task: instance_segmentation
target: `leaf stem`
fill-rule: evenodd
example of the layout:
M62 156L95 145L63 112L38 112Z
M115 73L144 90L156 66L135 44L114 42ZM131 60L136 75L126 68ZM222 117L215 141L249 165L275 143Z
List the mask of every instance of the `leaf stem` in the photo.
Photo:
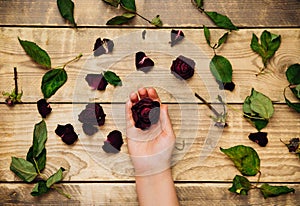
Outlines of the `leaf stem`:
M39 175L42 176L41 172L40 171L37 163L35 158L33 158L33 160L35 164L35 166Z
M204 99L196 93L195 92L195 96L205 104L216 116L220 116L221 114L212 106L210 105L212 104L210 104Z
M256 184L255 187L258 187L259 181L260 183L261 171L258 171L259 175L258 174L258 179Z
M83 55L80 53L78 56L71 60L65 63L62 67L63 68L64 68L69 64L80 59Z
M17 73L17 67L14 67L14 77L15 87L15 91L14 91L16 96L18 96L18 85L17 78L18 80Z
M152 22L148 19L144 17L136 12L135 13L135 14L149 23L152 24Z
M71 195L64 192L63 191L63 190L54 185L51 187L54 189L60 194L64 196L69 199L71 199Z

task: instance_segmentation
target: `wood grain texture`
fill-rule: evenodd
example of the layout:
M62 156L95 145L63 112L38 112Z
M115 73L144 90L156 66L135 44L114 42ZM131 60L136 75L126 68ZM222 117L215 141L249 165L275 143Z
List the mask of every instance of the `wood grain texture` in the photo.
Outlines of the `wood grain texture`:
M79 61L67 66L68 82L49 100L53 102L86 102L94 100L105 102L125 102L129 93L143 86L155 86L159 93L163 102L200 102L193 96L194 91L198 93L209 101L214 101L217 95L221 92L209 70L209 62L213 55L213 51L208 46L204 38L202 29L187 29L183 30L186 36L185 40L174 47L170 47L170 29L146 30L146 40L142 39L142 29L128 29L124 30L114 29L78 29L78 30L58 28L47 29L43 28L1 28L0 37L0 91L10 91L13 87L13 67L18 67L19 77L19 87L24 91L23 102L34 102L42 97L40 86L42 77L46 70L37 65L25 53L19 44L17 37L26 40L33 41L48 52L52 60L53 67L58 66L75 57L81 52L84 56ZM250 45L252 33L260 35L264 29L242 29L229 35L227 43L217 50L217 54L224 56L229 59L233 67L233 77L236 87L233 92L225 91L226 101L233 103L241 103L250 93L252 87L268 96L275 102L285 102L282 93L284 88L288 83L285 76L285 71L289 65L300 62L300 29L269 29L269 32L282 35L282 44L269 65L269 73L255 77L262 65L261 58L251 50ZM84 79L87 73L98 73L104 70L112 70L120 76L123 82L123 87L108 86L105 92L92 91ZM187 81L180 81L171 74L169 69L174 59L181 54L196 61L196 74ZM92 53L94 42L99 37L111 39L116 43L112 54L93 57ZM136 71L134 63L135 55L139 51L143 51L155 61L155 67L146 74L140 71ZM213 43L225 32L222 30L211 30ZM288 96L294 101L293 95L288 91Z
M116 184L112 183L67 183L59 184L59 187L73 196L70 200L59 195L56 191L52 191L47 194L40 197L35 197L29 196L33 185L25 184L12 184L0 183L0 204L7 205L25 205L34 203L41 205L97 205L101 206L112 205L138 205L135 189L135 185L132 183L120 183ZM184 184L178 183L175 184L180 205L185 206L198 206L206 204L215 205L265 205L263 206L272 205L284 206L287 205L297 205L300 200L300 196L298 195L300 188L299 184L289 184L288 187L294 188L297 192L275 197L264 199L258 190L251 190L247 196L239 196L228 191L228 189L232 185L229 183L202 183Z
M300 8L300 4L298 0L251 0L247 1L231 0L220 0L218 1L205 1L204 8L208 11L215 11L229 17L233 23L240 27L299 27L300 14L297 12ZM60 15L55 1L21 0L14 0L12 1L0 0L0 25L39 26L69 26ZM159 14L165 26L172 27L198 27L204 25L216 27L205 15L200 13L192 4L190 0L181 1L181 0L166 1L148 0L140 0L136 2L137 12L150 20L154 17ZM117 15L121 15L125 10L112 7L99 0L91 0L87 1L81 0L74 0L75 6L75 20L79 26L105 26L107 21L111 18ZM154 27L140 18L136 17L128 26L133 26Z
M223 130L215 127L209 117L210 111L203 105L184 104L180 105L169 104L169 111L176 138L176 147L181 148L184 140L185 146L182 151L174 149L173 158L173 175L175 180L182 181L231 181L235 174L239 173L228 158L220 152L219 147L226 148L241 144L253 147L258 153L261 159L261 181L284 182L299 182L300 168L299 159L293 154L289 154L287 149L280 139L287 141L291 138L300 136L300 128L299 115L284 105L276 105L274 115L267 128L262 131L268 132L269 143L265 149L247 139L248 133L257 131L238 113L230 110L228 120L229 127ZM99 132L90 137L85 135L77 118L81 110L85 108L85 104L52 104L53 111L46 120L48 132L48 139L46 144L47 152L47 165L45 171L45 175L51 175L61 166L67 169L64 181L133 180L133 169L128 155L126 143L122 146L121 154L109 155L103 152L101 148L108 133L115 129L121 130L125 139L125 128L124 105L120 104L113 105L109 104L102 105L107 116L105 125L99 128ZM34 104L17 105L11 109L1 103L0 108L1 113L0 124L0 181L16 181L20 180L9 170L11 156L24 157L32 143L32 135L34 124L41 120ZM74 145L66 146L54 132L58 124L66 124L71 122L79 136L79 141ZM241 105L233 105L236 109L241 110ZM257 177L250 177L250 181L256 181Z

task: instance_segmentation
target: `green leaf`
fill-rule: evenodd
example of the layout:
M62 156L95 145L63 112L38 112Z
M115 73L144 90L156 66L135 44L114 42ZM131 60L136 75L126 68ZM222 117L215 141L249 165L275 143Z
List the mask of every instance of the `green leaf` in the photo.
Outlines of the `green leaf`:
M63 18L67 20L76 27L76 24L74 18L74 3L70 0L57 0L57 5L60 13Z
M163 22L161 20L159 15L158 15L151 20L151 24L156 26L157 27L162 27L163 26Z
M12 160L10 166L10 170L12 171L20 178L24 181L27 182L32 182L36 177L38 175L34 166L31 162L27 161L26 160L22 158L12 157Z
M105 2L111 5L111 6L118 7L118 6L120 2L120 0L102 0Z
M35 166L36 170L37 171L41 171L45 168L46 162L46 148L44 148L40 154L36 157L33 156L33 146L31 146L27 154L26 159L26 160L30 162ZM34 160L36 161L37 165L36 167ZM37 167L39 168L36 168Z
M286 76L288 81L291 85L296 85L300 84L300 64L294 64L289 66L286 72Z
M34 129L33 138L33 156L34 158L40 155L40 154L43 150L45 147L45 143L47 140L47 129L46 124L44 120L42 120L42 121L36 124Z
M119 86L117 85L121 86L122 84L121 80L118 75L117 76L114 72L110 71L105 71L103 75L107 82L114 86Z
M259 172L260 168L260 159L257 153L253 148L246 146L242 145L238 145L227 149L220 148L220 150L230 158L234 163L236 167L243 175L250 176L254 176Z
M128 11L131 12L136 12L136 9L135 0L121 0L120 2L122 7Z
M244 195L248 195L248 192L251 188L251 184L248 179L242 176L238 175L236 175L233 180L233 183L231 188L229 188L229 191L237 194Z
M293 192L294 194L295 190L296 189L285 187L287 186L272 186L266 183L265 183L259 188L265 199L266 198L271 197L275 197L283 194L287 194Z
M135 14L131 13L125 13L121 16L116 16L111 19L107 21L106 25L119 25L127 23L129 21L134 17L135 17Z
M197 7L198 8L203 9L204 0L194 0L194 2Z
M49 188L54 184L62 180L63 178L63 171L65 171L65 170L62 166L58 171L47 179L46 186Z
M33 60L40 65L45 67L47 68L51 68L51 60L47 52L38 46L36 43L29 41L24 40L24 41L19 38L18 39L19 41L24 50L32 59Z
M263 63L266 68L269 59L273 57L278 49L281 43L281 37L282 36L273 34L265 30L261 35L260 38L261 44L259 44L258 39L258 37L254 34L253 33L252 38L250 46L253 51L259 54L262 58Z
M258 114L259 114L259 116L265 119L270 119L272 116L274 112L274 108L272 102L268 97L263 94L259 92L258 92L252 88L252 90L250 98L250 107L252 111Z
M214 77L219 81L224 83L228 83L232 82L232 67L230 62L229 61L229 60L222 56L216 55L212 58L212 59L210 63L210 70Z
M203 26L204 30L204 34L207 44L211 47L212 47L210 41L210 32L209 28L207 28L204 24Z
M47 188L46 183L44 180L39 180L35 185L33 189L32 190L31 195L34 196L39 196L46 193L51 189Z
M284 97L287 105L295 110L300 113L300 103L293 103L288 100L285 95L284 93Z
M63 69L53 69L49 71L43 76L41 88L44 98L49 98L56 93L56 92L60 87L64 85L64 84L67 80L67 74L65 70Z
M206 11L204 12L215 24L216 25L221 28L227 29L231 31L232 30L238 30L238 29L231 21L227 16L220 14L216 12L210 12Z
M224 34L218 41L218 46L215 48L219 48L222 44L226 42L228 36L228 32Z
M266 127L269 122L268 120L264 119L259 119L251 118L249 119L255 128L259 131L260 131L264 128Z

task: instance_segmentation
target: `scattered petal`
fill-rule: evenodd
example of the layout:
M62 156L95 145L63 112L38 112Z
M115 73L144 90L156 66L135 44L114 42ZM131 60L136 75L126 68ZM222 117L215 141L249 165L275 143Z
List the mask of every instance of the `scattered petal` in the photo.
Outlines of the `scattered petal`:
M86 135L91 136L95 134L97 131L98 133L98 128L96 126L89 124L85 124L85 123L82 125L83 131Z
M176 44L180 42L180 41L184 39L184 34L182 30L171 30L171 41L170 43L172 48L175 44Z
M152 61L148 56L147 57L145 53L140 51L141 52L137 52L135 58L135 63L137 70L140 70L144 72L148 72L154 65L153 59Z
M108 153L118 153L120 151L121 147L123 144L124 143L122 137L122 133L116 129L108 134L107 139L108 140L104 141L104 145L102 147L103 150Z
M188 58L181 55L180 56L176 58L177 59L173 61L171 68L172 73L176 76L176 77L181 79L181 78L186 80L194 75L194 71L195 63L193 60Z
M45 100L47 99L40 99L37 103L38 111L42 117L42 118L46 118L46 116L50 114L52 110L52 107L51 109L50 104Z
M103 54L111 53L113 49L114 45L113 41L109 39L104 38L102 41L101 38L98 38L95 43L94 46L94 56L99 56Z
M63 142L69 145L72 145L76 140L77 142L78 136L75 132L73 126L71 124L61 125L58 124L56 129L55 132L58 136L60 136Z
M250 133L248 137L248 138L262 147L265 147L266 146L268 142L267 133L265 132L259 132L255 133Z
M104 78L102 74L88 74L85 79L88 83L88 84L92 89L97 90L105 90L107 85L108 85L108 83L105 78Z

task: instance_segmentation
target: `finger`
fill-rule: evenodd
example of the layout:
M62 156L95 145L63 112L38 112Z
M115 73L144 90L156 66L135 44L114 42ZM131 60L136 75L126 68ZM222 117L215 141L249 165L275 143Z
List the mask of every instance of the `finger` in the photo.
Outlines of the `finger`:
M131 101L127 101L125 107L125 111L126 127L129 128L133 125L132 110L131 112L132 103Z
M138 95L134 92L130 94L130 100L133 104L137 103L139 99L138 100Z
M167 132L167 134L168 134L175 137L174 132L173 130L171 121L168 113L168 109L167 105L162 104L161 107L160 117L163 129L163 130Z
M150 98L155 101L159 101L160 102L159 96L158 95L155 89L151 87L148 89L148 94L149 98Z
M138 91L138 92L140 99L142 99L148 97L148 93L146 89L147 88L140 88Z

